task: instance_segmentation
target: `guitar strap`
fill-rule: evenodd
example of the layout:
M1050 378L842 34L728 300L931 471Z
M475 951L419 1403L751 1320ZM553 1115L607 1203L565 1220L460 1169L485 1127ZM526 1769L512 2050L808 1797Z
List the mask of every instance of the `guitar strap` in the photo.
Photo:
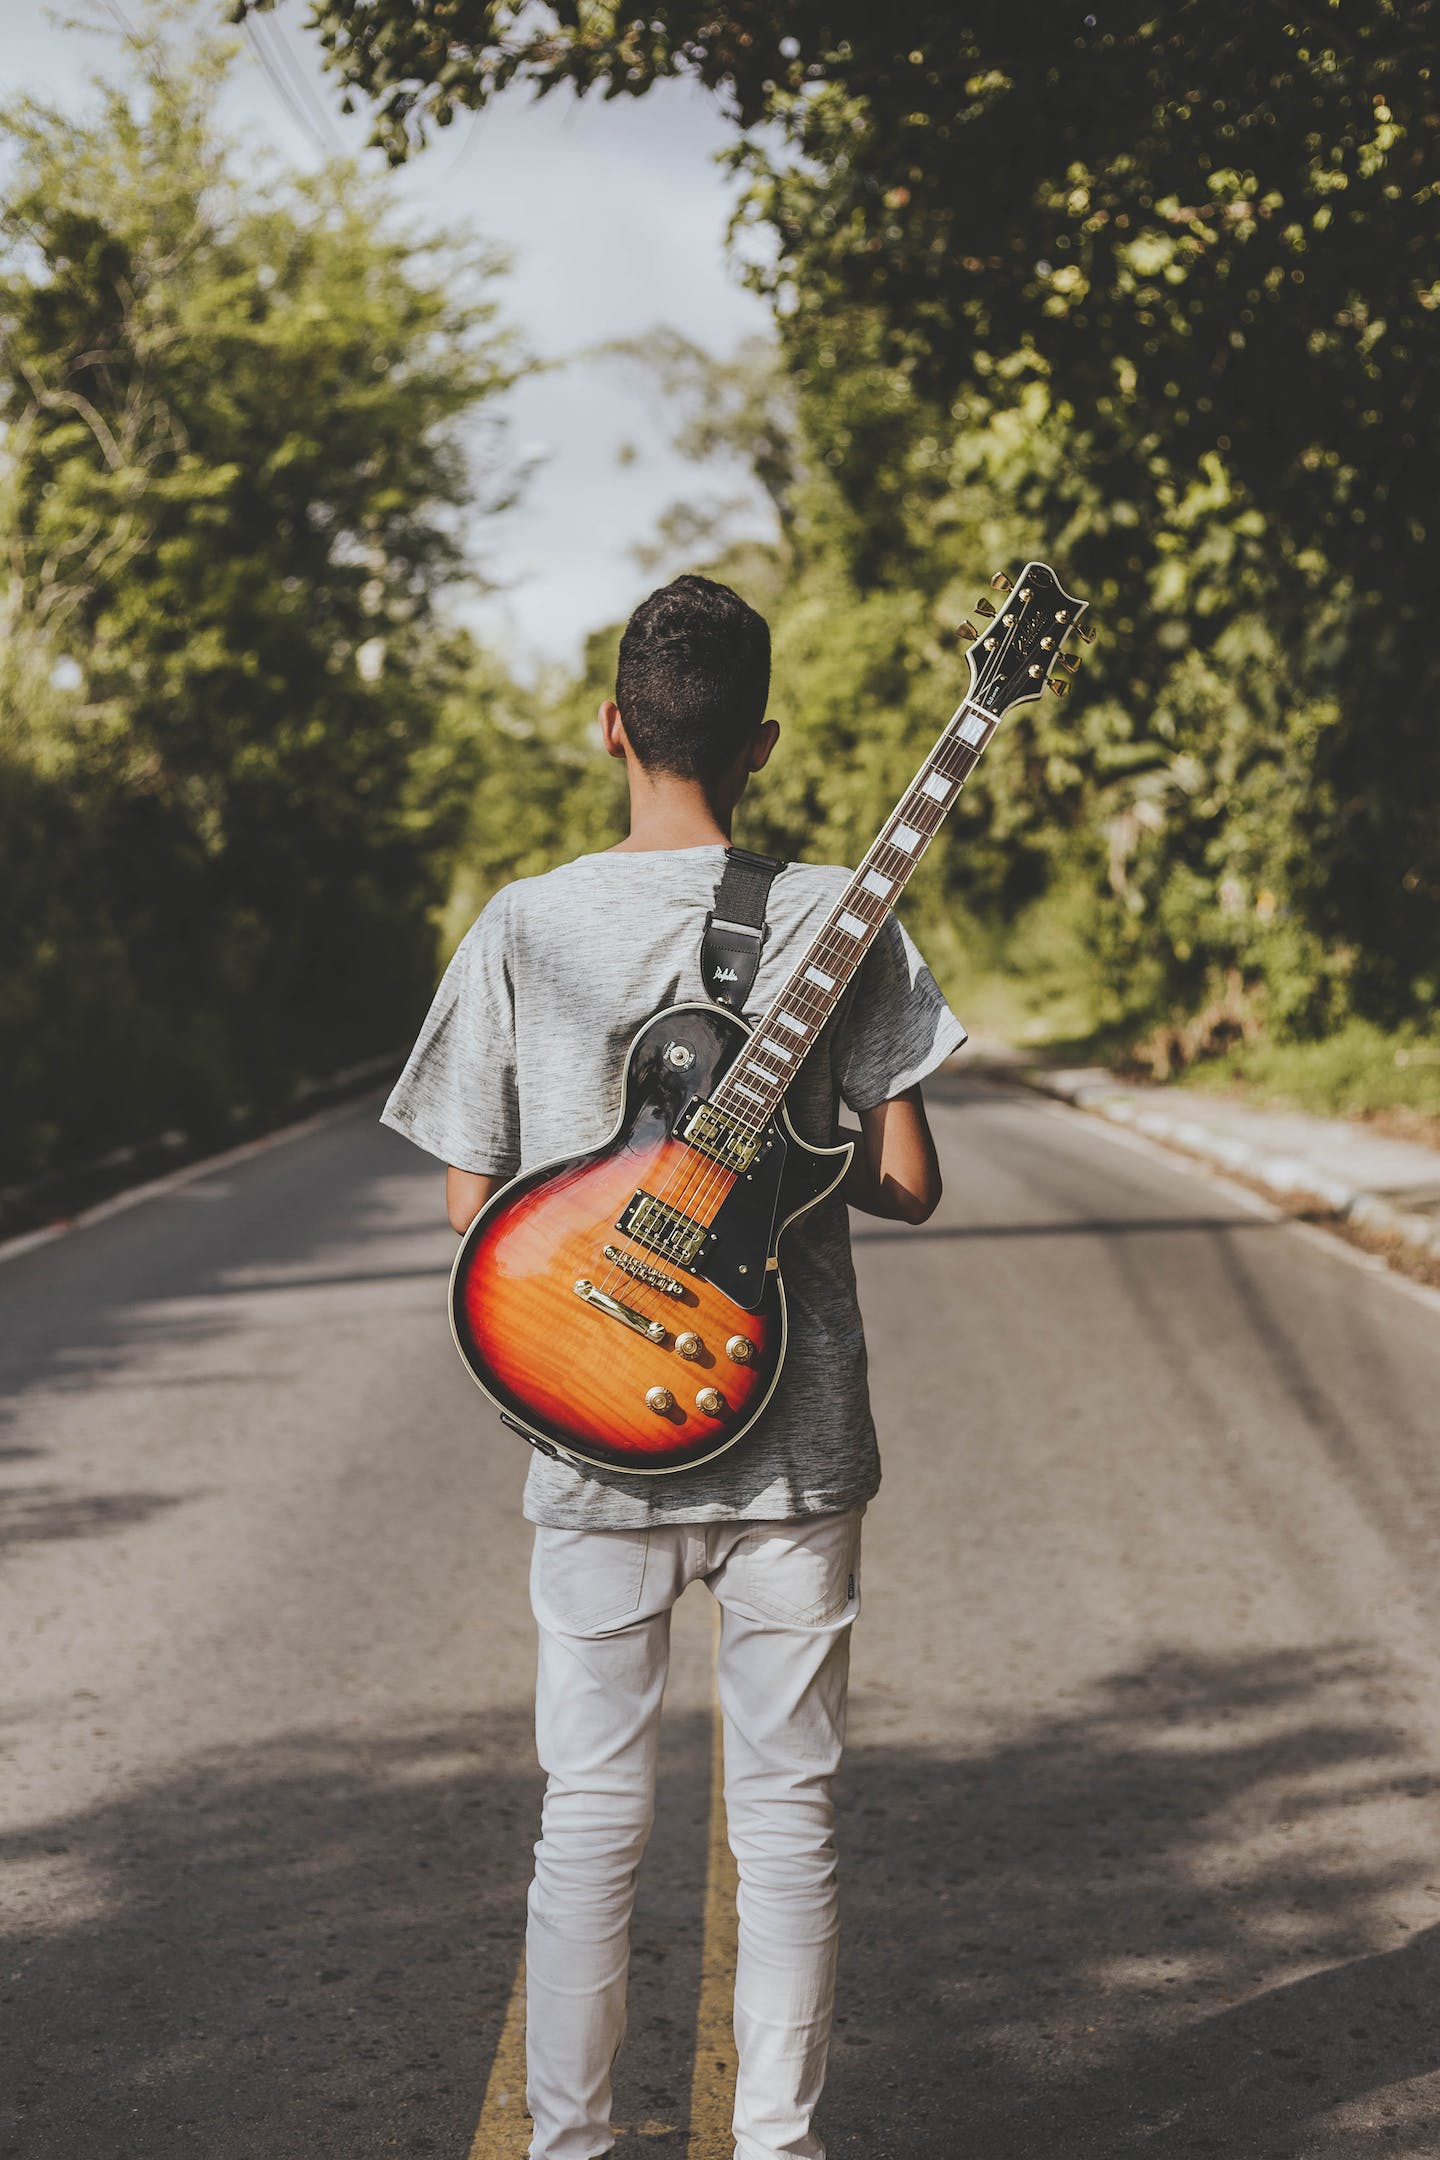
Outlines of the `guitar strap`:
M707 995L714 1001L736 1012L742 1011L756 975L766 931L766 907L771 884L786 862L732 846L727 851L723 874L715 892L714 908L707 913L701 949L701 975Z

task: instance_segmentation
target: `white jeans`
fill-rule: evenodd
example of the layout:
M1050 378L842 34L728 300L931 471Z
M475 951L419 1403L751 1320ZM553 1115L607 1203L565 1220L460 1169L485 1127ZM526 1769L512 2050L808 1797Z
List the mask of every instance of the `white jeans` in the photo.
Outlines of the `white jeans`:
M529 2160L589 2160L610 2150L611 2067L624 2035L630 1921L638 1865L653 1821L659 1711L668 1667L671 1606L689 1581L703 1578L721 1605L718 1686L723 1717L726 1812L739 1881L734 2027L739 2061L734 2120L737 2160L825 2160L810 2123L824 2080L832 2020L838 1922L831 1786L843 1745L851 1625L859 1610L860 1510L789 1521L682 1523L632 1531L537 1528L531 1574L531 1602L539 1627L536 1740L548 1780L527 1928L527 2097L535 2128Z

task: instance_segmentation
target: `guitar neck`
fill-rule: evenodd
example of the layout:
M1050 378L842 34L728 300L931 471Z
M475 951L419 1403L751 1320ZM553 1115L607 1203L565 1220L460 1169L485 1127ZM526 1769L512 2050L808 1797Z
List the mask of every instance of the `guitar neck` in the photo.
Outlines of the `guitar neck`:
M820 931L710 1099L714 1106L747 1125L762 1126L773 1114L898 899L914 869L991 738L998 720L971 696L959 707L872 845Z

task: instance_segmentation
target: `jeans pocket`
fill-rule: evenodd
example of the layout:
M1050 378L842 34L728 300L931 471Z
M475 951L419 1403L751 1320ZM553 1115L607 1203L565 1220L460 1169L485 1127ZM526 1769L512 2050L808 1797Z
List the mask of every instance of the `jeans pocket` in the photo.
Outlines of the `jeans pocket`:
M640 1608L649 1535L648 1529L568 1529L540 1524L536 1529L531 1575L531 1605L538 1619L551 1619L573 1632L587 1633L631 1619Z
M816 1626L835 1621L853 1603L858 1611L860 1556L860 1515L858 1510L755 1526L742 1541L740 1595L760 1615L788 1624Z

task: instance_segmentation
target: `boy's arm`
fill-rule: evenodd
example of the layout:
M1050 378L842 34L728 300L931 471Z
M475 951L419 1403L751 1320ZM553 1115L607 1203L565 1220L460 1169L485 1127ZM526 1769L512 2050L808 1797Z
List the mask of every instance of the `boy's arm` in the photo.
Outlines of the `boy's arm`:
M837 1138L856 1142L856 1152L840 1188L841 1196L853 1207L876 1216L918 1224L928 1219L941 1198L942 1182L936 1151L926 1116L921 1088L918 1084L859 1113L859 1131L841 1126Z
M449 1222L457 1234L463 1235L489 1197L508 1181L503 1177L469 1172L449 1166L446 1172L446 1203Z

